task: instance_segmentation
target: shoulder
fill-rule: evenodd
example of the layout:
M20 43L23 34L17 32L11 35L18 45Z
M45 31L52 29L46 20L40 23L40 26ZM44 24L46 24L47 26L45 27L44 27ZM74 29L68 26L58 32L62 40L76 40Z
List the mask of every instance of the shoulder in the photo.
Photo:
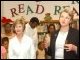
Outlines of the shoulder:
M32 38L31 38L25 34L24 35L24 39L29 40L31 42L32 42Z
M54 33L51 34L51 36L54 36L58 34L59 32L59 30L55 30Z
M30 26L28 22L25 26L28 27Z
M1 52L4 53L6 52L6 50L4 46L1 46Z
M25 29L27 33L32 29L30 25L29 24L28 22L25 26Z
M32 29L36 32L37 30L37 28Z
M55 30L55 33L57 33L61 30Z
M70 27L70 31L69 29L70 32L79 34L79 31L77 29L73 28Z

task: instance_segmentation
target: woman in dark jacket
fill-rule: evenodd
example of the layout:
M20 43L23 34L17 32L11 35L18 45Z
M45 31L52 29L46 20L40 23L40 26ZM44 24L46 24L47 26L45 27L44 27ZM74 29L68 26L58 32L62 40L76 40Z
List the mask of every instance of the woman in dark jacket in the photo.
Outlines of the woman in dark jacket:
M72 16L67 10L63 10L65 11L61 12L59 19L59 20L61 27L60 29L53 34L52 33L50 47L48 49L49 56L50 54L52 57L52 59L75 59L79 58L79 31L70 27L69 25L72 21ZM46 45L45 44L45 46L46 46Z

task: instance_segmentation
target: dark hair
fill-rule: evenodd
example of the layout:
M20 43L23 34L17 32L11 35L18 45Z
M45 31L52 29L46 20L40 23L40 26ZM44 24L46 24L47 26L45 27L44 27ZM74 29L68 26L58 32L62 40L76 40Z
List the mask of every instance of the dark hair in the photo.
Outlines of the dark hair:
M42 41L41 40L38 44L38 46L42 44L44 42Z
M53 24L49 24L49 25L47 28L49 34L50 32L49 30L50 26L54 26L53 27L55 31L55 25Z
M39 19L36 17L32 17L30 20L30 22L34 23L35 21L39 26Z
M1 41L1 45L4 44L5 41L9 42L9 38L7 37L3 37Z
M5 26L10 25L10 27L13 26L9 23L7 23L2 26L7 27Z

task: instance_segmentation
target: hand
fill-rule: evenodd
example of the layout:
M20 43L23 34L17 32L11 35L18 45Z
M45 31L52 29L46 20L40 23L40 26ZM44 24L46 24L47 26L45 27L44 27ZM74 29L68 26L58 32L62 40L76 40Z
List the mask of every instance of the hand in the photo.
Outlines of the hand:
M46 39L44 42L44 48L48 48L48 45Z
M66 49L66 51L73 51L77 52L77 46L76 46L72 44L65 44L64 46L66 47L63 49Z

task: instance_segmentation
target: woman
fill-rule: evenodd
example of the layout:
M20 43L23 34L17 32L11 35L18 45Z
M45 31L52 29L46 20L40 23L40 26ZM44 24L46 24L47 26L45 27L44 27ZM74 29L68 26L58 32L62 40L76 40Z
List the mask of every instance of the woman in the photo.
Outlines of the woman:
M24 34L25 24L23 20L21 19L15 21L13 27L14 27L15 35L16 33L15 37L12 38L9 43L9 59L34 59L34 53L35 55L34 50L34 45L31 38L30 38Z
M46 35L45 36L44 42L47 42L48 47L50 46L50 44L51 34L55 32L55 25L54 24L50 24L47 29L48 31ZM47 59L51 59L51 56L48 55L46 50L47 50L49 49L47 48L45 49L46 53L46 57Z
M79 31L70 27L69 24L70 24L72 20L72 16L67 10L63 10L65 11L61 12L59 19L60 25L61 25L60 30L56 31L51 37L51 41L50 46L48 50L49 55L53 56L52 57L52 59L75 59L79 58L79 49L78 51L79 45Z
M50 38L52 33L54 33L55 29L55 25L54 24L50 24L47 29L48 31L46 35L45 36L45 40L47 41L48 45L49 47L50 45Z
M15 35L12 30L14 30L12 29L14 27L12 25L13 24L13 21L11 19L6 19L5 17L2 18L2 25L1 28L3 29L1 33L1 37L3 38L3 37L8 37L10 39L15 36ZM12 24L11 24L12 23Z

